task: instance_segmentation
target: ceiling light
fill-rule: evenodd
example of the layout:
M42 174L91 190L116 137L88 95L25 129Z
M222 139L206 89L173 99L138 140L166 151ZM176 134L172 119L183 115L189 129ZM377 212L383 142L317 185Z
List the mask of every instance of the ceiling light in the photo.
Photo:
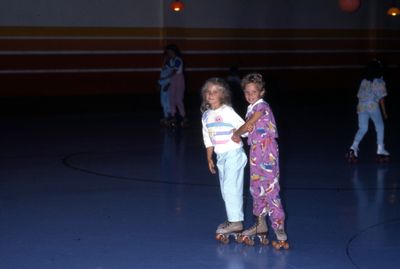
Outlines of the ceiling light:
M184 9L184 5L181 1L177 0L174 0L170 5L170 7L173 11L178 12L182 11Z

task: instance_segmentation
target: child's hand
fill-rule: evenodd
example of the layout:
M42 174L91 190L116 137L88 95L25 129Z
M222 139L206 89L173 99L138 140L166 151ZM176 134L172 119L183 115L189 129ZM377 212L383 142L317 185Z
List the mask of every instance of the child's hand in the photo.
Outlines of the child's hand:
M233 141L237 143L240 143L241 141L241 137L238 135L234 133L231 138L232 140Z
M248 123L247 130L247 132L252 132L253 131L255 126L253 125L255 124L252 124Z
M386 111L384 111L383 114L385 120L389 119L388 118L388 113L387 115Z
M210 160L208 160L208 164L209 170L212 174L216 174L216 171L214 163L212 159Z

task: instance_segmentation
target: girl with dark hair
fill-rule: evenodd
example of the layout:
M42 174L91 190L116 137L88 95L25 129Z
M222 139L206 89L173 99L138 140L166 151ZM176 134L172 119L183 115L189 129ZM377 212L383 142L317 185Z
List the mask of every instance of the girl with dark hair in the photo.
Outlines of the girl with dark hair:
M184 99L185 81L183 71L184 64L181 55L180 51L176 45L171 44L165 47L165 52L169 58L169 65L172 69L172 75L171 75L169 91L171 120L170 121L171 126L175 126L177 121L176 116L178 110L180 116L182 120L181 123L182 127L188 126L188 121L186 115L183 99Z
M361 82L357 96L359 101L357 106L358 120L358 130L355 136L352 144L346 156L350 163L357 162L358 158L359 145L368 130L369 119L373 120L376 132L377 149L376 153L378 162L385 162L389 160L390 155L384 146L384 125L383 118L387 119L388 116L386 110L384 98L387 94L386 85L382 73L382 66L381 62L377 60L373 60L368 64L365 77Z

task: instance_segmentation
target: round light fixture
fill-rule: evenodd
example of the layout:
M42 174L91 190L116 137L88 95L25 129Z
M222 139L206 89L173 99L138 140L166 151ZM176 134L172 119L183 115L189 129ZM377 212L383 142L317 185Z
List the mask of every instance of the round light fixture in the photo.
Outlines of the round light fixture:
M184 9L184 5L181 1L177 0L174 0L170 5L171 10L176 11L174 12L179 12L183 10Z
M344 11L345 12L351 13L356 11L359 9L361 2L360 4L360 0L339 0L338 2L340 9Z
M400 9L394 6L393 6L387 10L387 14L390 16L396 16L400 15Z

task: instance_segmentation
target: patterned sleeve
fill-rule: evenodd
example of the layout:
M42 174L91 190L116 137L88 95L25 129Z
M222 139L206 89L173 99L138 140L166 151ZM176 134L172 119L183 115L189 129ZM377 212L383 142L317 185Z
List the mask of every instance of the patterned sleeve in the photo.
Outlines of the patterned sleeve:
M384 80L381 78L374 81L374 90L377 101L378 101L387 95L386 85Z
M179 69L180 68L182 64L182 60L179 58L175 58L174 61L174 65L172 66L176 69Z
M261 112L263 115L267 109L268 111L268 107L269 107L267 103L265 102L260 102L260 103L255 105L253 109L254 114L256 112Z
M368 82L366 79L363 79L360 84L357 94L357 97L360 98L361 98L363 94L365 91L366 86Z
M275 119L271 109L268 103L264 102L261 103L256 105L253 110L255 112L261 112L263 115L260 120L264 122L262 124L266 127L266 131L268 132L270 136L276 138L278 137Z

